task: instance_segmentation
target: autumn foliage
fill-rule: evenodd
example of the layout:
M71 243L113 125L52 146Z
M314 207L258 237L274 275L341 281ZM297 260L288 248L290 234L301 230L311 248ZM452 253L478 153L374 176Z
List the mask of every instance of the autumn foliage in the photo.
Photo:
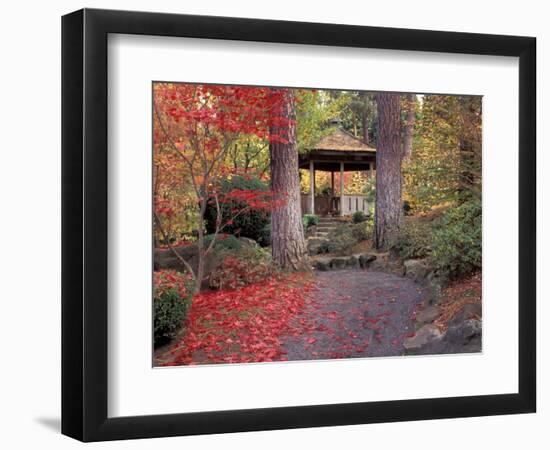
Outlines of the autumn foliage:
M281 361L286 360L280 336L293 331L291 319L303 311L314 284L311 279L303 279L303 274L291 274L281 277L272 277L262 283L258 283L235 290L211 291L198 294L193 298L193 306L188 319L186 336L174 346L163 365L199 364L205 362L212 363L231 363Z

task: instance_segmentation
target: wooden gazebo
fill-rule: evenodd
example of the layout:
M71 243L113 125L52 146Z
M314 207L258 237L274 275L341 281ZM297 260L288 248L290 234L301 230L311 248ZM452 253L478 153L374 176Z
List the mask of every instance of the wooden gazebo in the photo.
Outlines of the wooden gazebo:
M374 176L376 157L376 149L366 144L360 139L339 127L335 127L330 133L325 136L310 149L310 151L299 156L299 168L310 170L310 190L309 195L302 195L302 213L325 215L338 213L343 216L359 211L368 212L369 206L364 195L344 195L344 171L367 171L370 177ZM331 196L315 196L315 170L331 172ZM335 171L340 173L339 195L335 196L334 175Z

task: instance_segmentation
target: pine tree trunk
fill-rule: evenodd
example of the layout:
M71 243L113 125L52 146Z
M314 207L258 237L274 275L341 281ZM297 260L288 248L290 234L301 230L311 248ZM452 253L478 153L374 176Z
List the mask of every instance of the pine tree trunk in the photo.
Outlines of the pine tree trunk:
M390 93L377 93L378 121L378 140L376 158L376 199L375 222L375 246L380 249L386 249L392 245L400 228L403 216L402 205L402 187L401 164L402 160L400 95Z
M276 198L282 199L282 205L275 208L271 217L271 239L273 260L284 270L309 270L309 266L302 223L298 163L298 153L296 143L295 114L295 103L293 94L289 90L281 115L290 120L289 124L284 126L276 125L272 126L270 131L272 135L284 136L288 143L276 142L270 142L270 154L271 188Z

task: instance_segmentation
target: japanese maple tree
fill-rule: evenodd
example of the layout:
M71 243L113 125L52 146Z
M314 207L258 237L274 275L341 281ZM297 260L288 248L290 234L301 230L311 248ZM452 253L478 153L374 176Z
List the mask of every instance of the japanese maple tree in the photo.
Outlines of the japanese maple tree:
M275 90L271 88L168 83L155 83L154 88L153 108L154 112L154 141L156 164L159 170L154 181L155 191L155 203L154 218L158 229L168 245L195 280L198 289L204 277L205 256L212 250L218 234L239 215L250 209L272 209L285 204L285 192L246 191L236 189L222 194L219 188L219 180L232 174L232 167L226 163L226 156L232 145L242 136L253 136L271 143L288 144L288 128L293 118L284 113L288 94L286 90ZM195 272L191 266L170 243L164 224L174 214L182 212L176 197L157 195L162 191L166 194L166 186L159 188L160 179L175 192L183 185L189 184L194 198L194 205L186 204L191 208L195 208L198 219L198 239L199 261ZM205 246L204 231L204 215L209 202L214 204L218 211L214 236ZM222 218L219 204L236 201L245 206L232 212L231 216Z

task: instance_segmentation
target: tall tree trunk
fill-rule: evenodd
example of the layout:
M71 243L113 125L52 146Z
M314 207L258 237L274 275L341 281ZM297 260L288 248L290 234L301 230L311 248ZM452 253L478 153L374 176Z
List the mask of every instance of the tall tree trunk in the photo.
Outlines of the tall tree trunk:
M284 270L309 270L309 266L303 229L301 213L298 156L296 141L295 114L295 102L293 93L289 90L286 96L287 100L283 106L280 114L291 121L286 126L273 125L270 131L272 135L284 136L288 143L270 142L270 155L271 188L276 198L281 198L284 203L273 210L271 220L271 239L273 260Z
M414 94L406 94L406 102L407 112L404 127L403 150L403 159L408 160L411 156L412 152L413 140L414 125L415 117L415 103Z
M376 183L375 237L375 247L384 249L389 247L393 243L401 225L403 216L402 205L402 180L401 171L402 153L401 140L400 95L391 93L377 93L378 123L378 140L376 156L376 166L377 170Z

